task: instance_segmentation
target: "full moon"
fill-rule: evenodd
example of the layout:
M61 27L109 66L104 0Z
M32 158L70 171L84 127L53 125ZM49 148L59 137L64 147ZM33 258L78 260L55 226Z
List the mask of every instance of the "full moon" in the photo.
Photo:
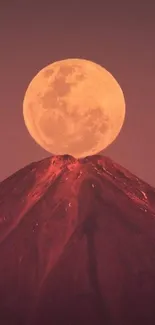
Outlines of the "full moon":
M113 76L103 67L91 61L83 59L67 59L55 62L45 67L37 73L30 83L26 91L23 103L23 114L25 123L28 130L33 139L43 148L49 152L56 155L62 155L67 154L79 158L84 157L98 153L104 149L114 141L122 128L125 116L125 101L121 88Z

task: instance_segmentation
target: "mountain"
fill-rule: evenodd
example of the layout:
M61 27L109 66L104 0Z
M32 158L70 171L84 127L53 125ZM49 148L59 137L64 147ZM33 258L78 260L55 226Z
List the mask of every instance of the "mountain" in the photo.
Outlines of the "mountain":
M155 189L150 186L108 158L97 155L78 160L66 155L67 156L54 156L29 165L17 172L7 179L0 183L0 325L58 325L62 324L71 325L139 325L155 325Z

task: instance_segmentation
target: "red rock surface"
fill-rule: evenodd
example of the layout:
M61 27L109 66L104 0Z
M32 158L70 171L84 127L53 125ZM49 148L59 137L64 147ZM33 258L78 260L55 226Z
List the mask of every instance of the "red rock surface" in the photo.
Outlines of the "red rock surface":
M69 156L54 156L31 164L0 183L0 325L58 325L62 324L71 325L139 325L155 325L155 189L142 181L123 168L107 158L99 156L94 156L83 159L77 160Z

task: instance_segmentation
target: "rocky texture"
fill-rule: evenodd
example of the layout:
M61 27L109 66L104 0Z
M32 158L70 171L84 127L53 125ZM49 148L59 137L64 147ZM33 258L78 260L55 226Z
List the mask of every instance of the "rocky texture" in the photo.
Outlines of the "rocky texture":
M52 325L83 325L87 324L92 325L155 325L155 319L155 189L148 185L108 158L99 156L94 156L83 159L77 160L69 156L54 156L31 164L0 183L0 325L7 325Z

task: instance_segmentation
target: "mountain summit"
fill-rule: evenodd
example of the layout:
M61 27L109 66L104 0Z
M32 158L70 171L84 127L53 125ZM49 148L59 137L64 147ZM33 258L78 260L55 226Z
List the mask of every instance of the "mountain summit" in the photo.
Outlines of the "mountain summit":
M62 324L71 325L155 325L155 189L150 186L108 158L97 155L81 159L77 159L67 156L53 156L27 166L0 183L0 325L58 325Z

